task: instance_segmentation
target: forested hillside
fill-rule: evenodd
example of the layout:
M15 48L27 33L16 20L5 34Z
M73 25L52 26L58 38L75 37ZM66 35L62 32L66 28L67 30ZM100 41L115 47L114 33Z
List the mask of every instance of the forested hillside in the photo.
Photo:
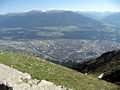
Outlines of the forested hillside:
M102 79L103 79L110 82L118 84L120 84L120 76L119 78L120 74L120 50L116 50L118 51L111 51L103 54L99 57L95 59L91 60L87 62L85 62L73 67L75 69L79 71L84 73L93 74L95 76L97 76L101 74L102 73L104 73L104 75Z

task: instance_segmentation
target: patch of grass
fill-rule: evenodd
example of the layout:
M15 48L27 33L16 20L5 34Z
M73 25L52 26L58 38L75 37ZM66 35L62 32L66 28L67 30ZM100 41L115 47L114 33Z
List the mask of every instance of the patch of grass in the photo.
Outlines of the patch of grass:
M60 31L69 31L78 29L80 29L76 26L71 25L71 26L58 27L33 27L36 29L40 29L38 30L43 29L49 30Z
M75 90L117 90L118 86L115 85L102 80L98 80L98 79L91 76L87 76L83 74L73 70L67 68L62 66L51 63L41 59L36 59L35 57L27 55L11 53L1 53L0 56L0 63L2 63L9 66L12 65L14 69L15 68L20 71L29 73L32 77L32 78L43 79L53 82L58 85L62 85L68 88L71 88Z
M39 32L41 31L37 32L37 35L40 36L63 36L64 34L60 32Z

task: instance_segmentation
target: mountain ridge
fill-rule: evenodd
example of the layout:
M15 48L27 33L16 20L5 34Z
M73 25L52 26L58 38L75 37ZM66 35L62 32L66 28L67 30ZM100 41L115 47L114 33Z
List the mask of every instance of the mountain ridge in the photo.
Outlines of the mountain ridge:
M12 17L7 18L9 19L2 20L2 22L0 22L0 27L13 27L11 28L16 27L30 27L45 26L63 26L72 25L76 25L78 26L83 24L87 24L89 23L93 25L95 24L95 25L99 24L100 26L100 22L90 18L86 17L74 12L70 11L57 11L41 12L35 11L31 11L29 12L20 14L19 16L19 14L14 16L13 14ZM8 14L7 14L8 16L10 15Z
M119 41L119 34L113 26L107 25L101 22L90 18L71 11L70 11L55 10L46 12L36 11L31 11L29 12L12 15L13 14L0 15L0 39L11 40L16 40L41 39L78 39L97 40L110 40Z
M117 13L114 13L110 15L103 18L102 21L113 25L120 28L119 26L120 24L120 12L115 12Z

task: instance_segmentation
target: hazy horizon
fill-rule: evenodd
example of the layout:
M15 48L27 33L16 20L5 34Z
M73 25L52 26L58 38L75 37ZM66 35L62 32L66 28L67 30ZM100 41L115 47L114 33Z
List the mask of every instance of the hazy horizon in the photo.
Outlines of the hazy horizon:
M45 1L39 0L1 0L0 3L0 14L4 14L17 12L27 12L33 10L63 10L78 11L94 11L105 12L103 11L119 12L120 10L120 5L119 7L120 1L118 0L98 0L100 1L96 0L78 0L80 1L76 0L63 0L59 1L55 0L43 0Z
M43 9L39 10L34 10L22 11L10 12L4 13L0 13L0 15L10 14L14 14L14 13L18 14L21 13L25 13L33 11L44 12L55 10L60 11L58 10L69 11L78 12L76 11L81 12L98 12L102 13L109 12L120 12L120 11L116 11L108 10L103 10L105 11L91 9L85 10L82 9L76 10L62 9L48 9L44 10L46 9Z

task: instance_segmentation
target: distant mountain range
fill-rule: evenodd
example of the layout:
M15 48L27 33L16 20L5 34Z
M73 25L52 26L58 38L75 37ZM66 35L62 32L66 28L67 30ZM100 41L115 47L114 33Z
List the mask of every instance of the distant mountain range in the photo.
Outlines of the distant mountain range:
M113 26L108 24L105 24L101 21L99 21L89 17L87 17L87 15L90 16L89 14L83 15L83 13L79 14L81 13L76 12L60 10L42 11L37 11L33 10L33 11L22 13L11 13L3 15L0 15L0 39L5 39L9 40L10 39L14 40L19 39L19 40L34 39L62 39L78 39L97 40L109 40L120 41L119 39L120 35L117 30L116 27ZM102 15L101 13L94 13L100 17L106 16L107 16L112 13L109 12L105 12L103 16Z
M33 27L48 26L66 26L73 25L78 26L85 25L100 26L101 26L101 23L100 22L89 18L74 12L68 11L58 11L54 10L54 11L43 12L37 11L32 11L25 13L17 14L13 14L1 15L0 18L0 27L6 27L10 28L17 27L23 27L28 28Z
M112 24L120 28L120 12L115 12L117 13L114 13L110 15L103 18L102 21L106 22L107 23Z
M96 20L100 20L103 19L103 18L113 14L115 12L105 11L107 12L102 12L90 11L85 11L87 12L83 11L75 11L78 13L82 15Z

